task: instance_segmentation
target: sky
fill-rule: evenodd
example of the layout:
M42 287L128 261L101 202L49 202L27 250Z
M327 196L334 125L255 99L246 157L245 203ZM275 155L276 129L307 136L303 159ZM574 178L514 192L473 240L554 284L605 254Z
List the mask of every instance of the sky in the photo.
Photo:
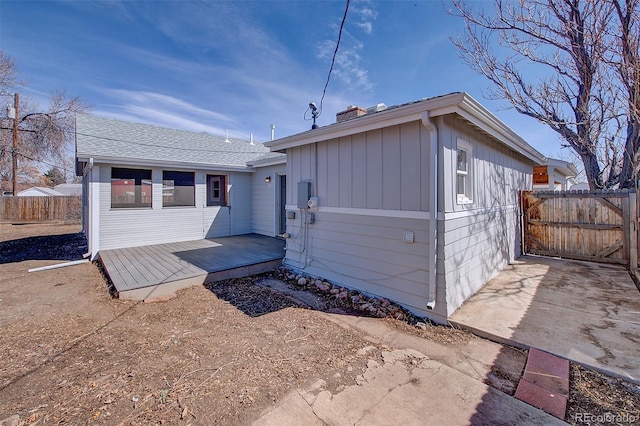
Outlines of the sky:
M0 5L0 48L16 61L21 77L28 82L17 91L45 105L48 94L55 90L65 90L68 95L80 97L91 106L90 112L99 116L187 130L249 139L251 134L256 142L270 141L273 123L276 139L311 129L309 101L323 107L317 123L322 126L335 122L335 114L350 105L368 107L382 102L389 106L454 92L468 92L545 156L567 159L554 132L532 119L518 114L504 101L487 100L489 81L475 74L460 58L450 39L463 31L463 21L446 13L447 2L436 0L392 1L351 0L337 57L323 101L322 97L346 1L155 1L147 0L105 1L27 1L1 0ZM489 8L489 1L476 1L474 7Z

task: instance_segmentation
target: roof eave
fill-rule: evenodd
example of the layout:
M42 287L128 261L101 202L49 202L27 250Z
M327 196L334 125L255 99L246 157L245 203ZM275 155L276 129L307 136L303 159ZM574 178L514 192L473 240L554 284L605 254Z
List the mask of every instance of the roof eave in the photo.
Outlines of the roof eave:
M484 131L505 145L520 153L534 162L540 162L545 160L544 156L525 141L492 113L467 93L454 93L447 95L425 100L362 117L308 131L287 137L264 143L268 147L273 151L282 152L289 148L328 140L389 126L420 120L424 111L429 111L430 118L450 114L457 114Z
M247 162L248 167L249 166L256 167L265 167L269 166L285 164L286 162L286 156L281 156L283 157L270 158L259 160L251 161Z
M389 126L420 120L423 111L453 103L457 103L463 95L457 93L437 98L430 99L391 109L377 113L360 117L342 122L333 124L272 141L265 142L264 146L268 147L273 151L281 152L286 149L337 138Z
M540 164L544 164L553 167L567 178L572 177L576 177L579 173L577 167L571 162L569 162L552 158L547 158L545 162Z
M97 156L79 153L76 157L78 161L84 162L88 162L93 159L94 164L99 163L133 166L142 167L150 167L177 168L201 170L203 169L208 170L232 171L247 172L252 172L251 166L245 165L239 165L219 164L207 163L187 162L173 161L169 162L160 160L115 157L103 156Z
M505 145L522 154L532 161L536 162L545 161L546 157L530 145L503 122L471 96L466 94L455 112L486 132L498 140Z

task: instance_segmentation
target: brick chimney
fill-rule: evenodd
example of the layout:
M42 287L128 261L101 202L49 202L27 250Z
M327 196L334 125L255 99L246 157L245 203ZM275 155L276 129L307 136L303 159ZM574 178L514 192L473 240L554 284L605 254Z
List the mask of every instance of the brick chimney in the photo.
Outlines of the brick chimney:
M352 105L348 107L343 111L336 113L336 122L340 123L341 122L354 118L360 117L361 116L366 115L367 111L364 108Z

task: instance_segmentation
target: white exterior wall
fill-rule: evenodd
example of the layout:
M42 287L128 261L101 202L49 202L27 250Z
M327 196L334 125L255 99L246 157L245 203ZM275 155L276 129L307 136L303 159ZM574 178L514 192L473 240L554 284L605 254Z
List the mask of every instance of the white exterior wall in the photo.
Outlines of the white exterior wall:
M111 164L95 165L87 175L91 226L89 236L90 249L95 257L98 250L155 244L250 233L252 229L251 220L252 210L251 187L251 173L224 172L195 170L195 207L162 207L162 176L163 168L152 168L152 208L111 209ZM228 207L206 206L206 174L224 174L228 176ZM179 170L173 166L165 170Z
M272 237L278 236L278 227L280 218L279 203L279 176L286 174L286 164L263 167L257 167L252 176L251 194L252 202L252 228L251 232ZM270 176L271 180L269 183L265 182L266 176Z
M419 315L445 318L444 303L436 303L435 311L426 311L429 293L429 230L430 158L429 131L418 121L308 145L287 149L287 209L296 211L296 219L287 221L287 232L292 236L287 241L286 265L343 286L399 302ZM312 195L318 197L319 208L311 211L315 216L315 223L304 227L306 211L297 209L297 182L310 181L312 185ZM404 231L413 231L415 238L413 243L403 242ZM442 292L436 298L443 302L446 295Z
M446 291L447 316L451 315L459 306L516 257L520 255L520 236L518 191L531 188L533 163L523 156L504 146L452 116L438 117L437 123L440 137L439 176L441 190L438 195L440 208L438 227L438 291ZM458 204L455 185L456 171L456 145L459 138L472 146L473 156L471 160L473 193L473 204Z

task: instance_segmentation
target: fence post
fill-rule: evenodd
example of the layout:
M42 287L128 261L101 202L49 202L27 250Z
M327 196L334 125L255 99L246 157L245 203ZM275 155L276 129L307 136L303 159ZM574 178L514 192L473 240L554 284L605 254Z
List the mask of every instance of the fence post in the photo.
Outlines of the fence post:
M630 271L635 274L638 266L638 224L637 195L635 191L630 191L628 200L629 204L629 239Z

